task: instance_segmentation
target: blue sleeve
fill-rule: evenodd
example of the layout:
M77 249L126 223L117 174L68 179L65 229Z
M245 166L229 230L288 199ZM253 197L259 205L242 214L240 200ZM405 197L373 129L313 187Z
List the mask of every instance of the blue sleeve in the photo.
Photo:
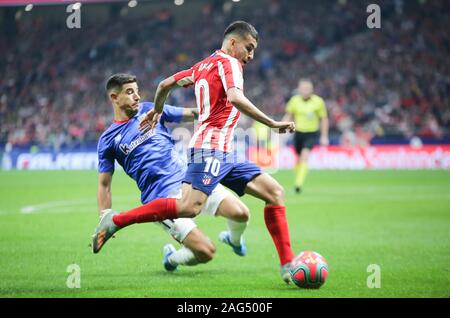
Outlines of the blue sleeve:
M173 122L178 123L182 121L184 108L167 105L165 105L163 111L163 113L161 117L161 122Z
M101 173L106 173L108 172L113 173L114 171L114 158L111 153L111 150L106 143L105 144L103 140L101 137L98 146L98 172Z
M145 113L154 108L154 104L151 102L145 102L141 103L141 109L140 107L139 113L141 114Z

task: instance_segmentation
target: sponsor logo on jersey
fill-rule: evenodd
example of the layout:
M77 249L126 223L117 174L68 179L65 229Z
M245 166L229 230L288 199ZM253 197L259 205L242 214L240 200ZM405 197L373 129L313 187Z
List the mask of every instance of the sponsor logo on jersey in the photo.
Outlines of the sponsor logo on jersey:
M150 138L150 137L154 135L154 131L148 131L134 140L129 144L124 143L119 145L120 150L126 155L130 154L133 150Z

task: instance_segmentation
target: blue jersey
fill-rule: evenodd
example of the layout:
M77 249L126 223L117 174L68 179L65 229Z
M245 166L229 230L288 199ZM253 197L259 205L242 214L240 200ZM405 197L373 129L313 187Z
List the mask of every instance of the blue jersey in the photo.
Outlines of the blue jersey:
M174 143L169 129L165 126L165 122L180 122L183 115L183 108L165 105L160 121L152 132L142 133L139 129L140 117L153 108L153 103L146 102L140 103L138 114L126 122L113 122L109 128L101 135L98 145L98 157L99 161L98 168L99 173L114 173L114 160L116 160L128 175L135 180L141 192L141 200L143 204L158 198L166 198L171 191L180 186L186 171L186 165L174 151Z

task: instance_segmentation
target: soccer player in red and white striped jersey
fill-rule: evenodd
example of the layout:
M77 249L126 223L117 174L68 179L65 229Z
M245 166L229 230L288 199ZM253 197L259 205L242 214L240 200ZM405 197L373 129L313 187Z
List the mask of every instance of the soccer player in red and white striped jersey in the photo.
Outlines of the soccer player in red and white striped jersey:
M181 199L158 199L130 211L114 216L113 222L123 227L138 222L151 222L180 217L194 217L200 212L208 197L219 182L242 196L246 193L265 201L264 215L265 223L277 249L281 266L281 274L284 281L289 282L289 266L294 257L291 246L284 202L284 189L276 180L249 161L240 162L232 150L233 132L241 113L246 115L282 133L295 131L295 123L275 121L259 110L243 93L243 67L253 58L258 42L258 33L252 25L243 21L235 21L225 30L222 48L189 69L177 73L162 81L158 86L155 97L154 107L141 122L141 129L145 131L155 126L163 110L164 103L170 91L177 86L194 86L199 116L198 126L190 142L190 159L184 180ZM108 237L116 230L107 229ZM226 237L220 240L230 243Z
M231 152L233 132L240 117L240 112L227 98L227 94L228 88L235 88L243 91L243 85L242 64L235 58L227 54L222 50L218 50L210 56L195 65L190 69L182 71L174 75L173 78L179 86L187 87L195 84L195 92L199 113L198 124L198 128L190 141L189 148L197 148L219 150L225 152Z

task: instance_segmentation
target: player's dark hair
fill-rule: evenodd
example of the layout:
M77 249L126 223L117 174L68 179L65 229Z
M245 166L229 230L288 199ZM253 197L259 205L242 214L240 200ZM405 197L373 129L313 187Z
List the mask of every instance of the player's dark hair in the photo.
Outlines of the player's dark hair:
M231 34L235 35L239 35L240 37L244 37L248 35L252 36L257 42L258 40L258 33L254 27L250 24L244 21L235 21L230 24L226 29L224 33L224 38Z
M106 91L109 92L112 90L117 91L121 91L123 85L129 83L133 83L137 81L135 76L130 74L122 73L118 73L113 75L107 80L106 87Z

